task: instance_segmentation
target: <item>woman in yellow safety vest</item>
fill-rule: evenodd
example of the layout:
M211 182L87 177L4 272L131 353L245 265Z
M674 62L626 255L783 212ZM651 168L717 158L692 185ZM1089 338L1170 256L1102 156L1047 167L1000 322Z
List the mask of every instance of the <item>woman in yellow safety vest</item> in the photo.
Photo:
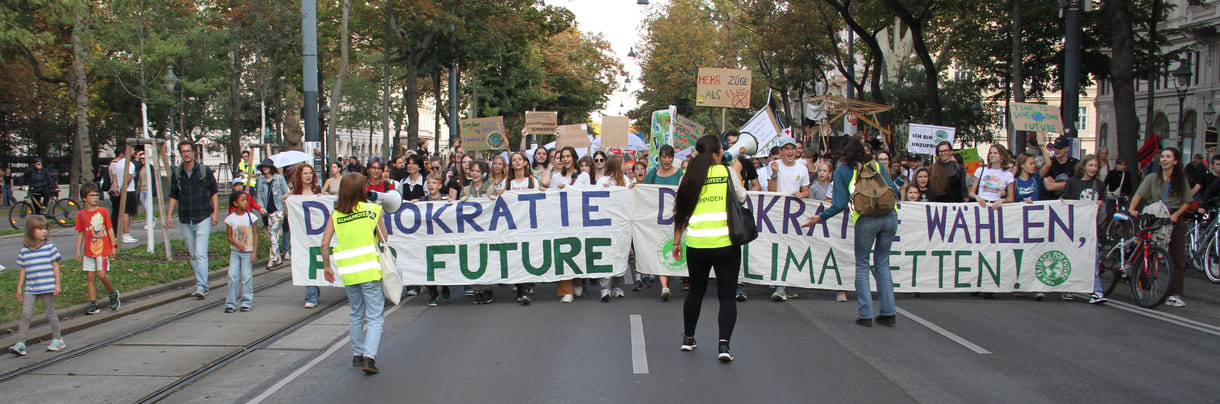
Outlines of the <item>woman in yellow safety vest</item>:
M336 270L344 285L350 304L350 342L354 353L353 364L370 375L380 372L374 363L382 332L384 303L376 236L385 241L386 231L381 216L382 210L379 205L365 202L365 176L358 173L349 173L342 176L338 198L334 206L334 211L324 230L321 251L325 280L334 283ZM337 242L333 252L338 267L332 270L330 244L337 234Z
M680 262L683 254L681 238L686 237L686 262L692 288L684 300L683 315L684 323L681 351L693 351L696 346L694 335L701 308L701 303L708 286L709 272L715 268L719 306L719 323L718 359L723 362L734 360L728 349L736 318L736 304L734 292L738 281L741 256L741 249L730 241L727 214L727 186L733 185L737 203L744 203L747 195L740 178L741 163L735 161L732 166L723 166L722 145L716 136L708 135L700 138L695 147L697 155L691 159L679 186L674 204L674 228L672 256Z

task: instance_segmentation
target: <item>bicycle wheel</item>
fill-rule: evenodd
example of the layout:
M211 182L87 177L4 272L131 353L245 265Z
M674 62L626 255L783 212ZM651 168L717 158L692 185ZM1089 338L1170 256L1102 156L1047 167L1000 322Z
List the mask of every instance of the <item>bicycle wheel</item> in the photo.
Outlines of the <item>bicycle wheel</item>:
M1130 220L1115 220L1112 218L1107 218L1102 229L1102 238L1120 243L1134 235L1132 225Z
M1147 257L1137 256L1130 274L1131 280L1131 290L1133 299L1142 307L1151 308L1158 306L1167 298L1174 276L1172 259L1165 249L1158 247L1147 247Z
M25 224L26 217L30 215L34 214L34 207L29 202L21 201L13 205L9 212L8 218L11 226L15 229L21 229Z
M1121 260L1122 256L1122 245L1115 245L1105 252L1098 264L1099 270L1099 276L1102 283L1106 288L1104 292L1105 296L1110 296L1117 286L1124 281L1125 276L1122 272L1122 264Z
M74 201L70 199L61 199L57 200L50 211L52 219L62 227L73 227L75 220L80 209L80 206Z
M1220 242L1213 236L1207 242L1199 253L1201 264L1201 268L1210 282L1216 283L1220 283Z

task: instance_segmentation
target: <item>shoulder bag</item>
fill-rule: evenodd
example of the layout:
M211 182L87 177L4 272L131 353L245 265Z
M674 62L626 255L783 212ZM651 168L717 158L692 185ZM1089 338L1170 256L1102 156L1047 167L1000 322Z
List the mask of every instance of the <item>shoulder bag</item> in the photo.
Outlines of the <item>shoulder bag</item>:
M727 185L726 212L731 242L735 246L740 246L748 243L754 240L758 237L758 232L755 217L752 211L739 202L736 196L735 185L730 173Z
M376 236L379 246L377 253L382 274L381 281L384 295L389 301L395 305L400 303L404 286L402 278L397 269L396 259L379 235ZM373 222L373 229L376 235L376 218Z

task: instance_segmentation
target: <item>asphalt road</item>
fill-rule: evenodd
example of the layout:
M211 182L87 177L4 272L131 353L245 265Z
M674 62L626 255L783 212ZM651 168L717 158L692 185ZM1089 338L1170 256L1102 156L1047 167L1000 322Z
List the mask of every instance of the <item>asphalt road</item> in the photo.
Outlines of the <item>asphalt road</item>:
M259 387L267 402L413 401L424 402L761 402L765 401L834 402L1214 402L1220 391L1210 376L1220 371L1220 346L1211 342L1220 336L1220 305L1203 298L1188 298L1188 308L1135 309L1121 292L1111 304L1096 306L1051 296L1045 301L1005 295L990 301L968 295L900 296L897 328L855 326L855 303L834 303L832 293L806 291L797 299L778 304L765 299L765 288L751 288L753 299L739 305L739 318L733 340L734 363L722 364L716 360L716 302L706 299L696 337L701 344L695 352L680 352L681 299L662 304L652 288L606 304L588 297L571 304L558 304L553 287L541 286L536 304L526 307L511 303L509 287L498 287L496 304L475 306L462 296L436 308L426 308L424 298L413 299L388 317L378 359L381 375L367 376L350 366L350 350L342 340L332 352L301 371L276 377L290 380L271 392ZM640 316L644 346L634 355L631 319ZM1217 286L1194 279L1187 285L1199 294L1213 294ZM646 372L638 372L641 358L646 361Z

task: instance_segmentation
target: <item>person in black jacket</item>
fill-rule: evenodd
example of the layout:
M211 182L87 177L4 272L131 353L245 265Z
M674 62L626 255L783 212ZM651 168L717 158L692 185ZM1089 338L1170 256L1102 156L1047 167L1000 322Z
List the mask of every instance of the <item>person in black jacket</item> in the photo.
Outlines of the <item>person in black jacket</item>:
M954 203L966 201L967 193L967 182L965 168L954 159L952 143L943 140L936 147L936 162L932 166L929 188L932 192L932 201Z

